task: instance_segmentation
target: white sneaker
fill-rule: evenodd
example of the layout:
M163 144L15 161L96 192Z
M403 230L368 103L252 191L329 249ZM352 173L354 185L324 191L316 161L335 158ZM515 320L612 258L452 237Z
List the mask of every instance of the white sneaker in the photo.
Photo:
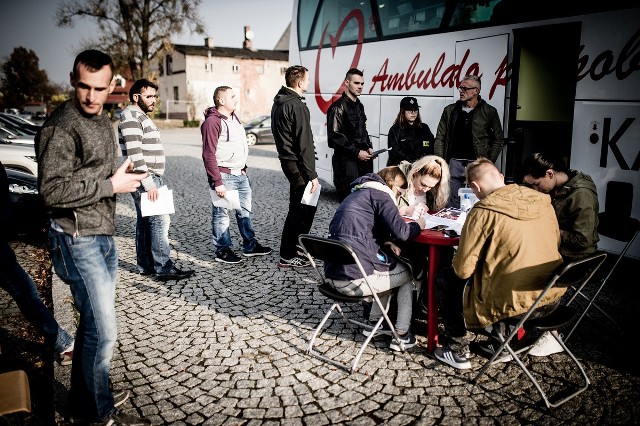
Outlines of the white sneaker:
M562 347L551 334L551 332L546 331L542 336L536 343L528 353L530 355L540 357L548 356L557 353L565 351Z

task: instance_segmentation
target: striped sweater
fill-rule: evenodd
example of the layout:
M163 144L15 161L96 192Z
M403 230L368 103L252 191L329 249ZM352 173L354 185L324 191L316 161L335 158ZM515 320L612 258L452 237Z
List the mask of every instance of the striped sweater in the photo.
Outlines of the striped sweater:
M131 159L134 169L138 170L147 171L153 174L160 176L164 175L165 165L165 157L158 129L151 119L136 105L129 105L123 110L118 127L118 133L120 146L123 156ZM156 187L151 175L141 181L141 182L146 191Z

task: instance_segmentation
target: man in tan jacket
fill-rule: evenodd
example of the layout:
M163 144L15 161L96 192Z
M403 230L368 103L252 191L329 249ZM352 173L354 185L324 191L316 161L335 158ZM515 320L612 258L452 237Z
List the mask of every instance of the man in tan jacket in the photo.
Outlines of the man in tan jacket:
M559 251L560 231L549 196L519 185L505 185L503 176L490 160L480 157L468 165L466 170L467 180L479 200L469 212L462 231L459 246L451 268L444 268L437 278L439 304L447 337L448 346L437 348L434 354L438 360L459 369L469 369L469 342L466 336L467 329L478 329L487 327L504 319L526 313L542 290L549 276L562 261ZM549 292L541 307L556 301L563 295L563 289Z

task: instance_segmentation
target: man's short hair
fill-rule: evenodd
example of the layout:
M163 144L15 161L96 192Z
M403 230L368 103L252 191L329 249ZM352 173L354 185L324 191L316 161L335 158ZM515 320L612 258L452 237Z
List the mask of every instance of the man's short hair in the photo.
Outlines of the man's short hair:
M129 98L132 103L134 101L133 96L136 94L141 94L142 90L149 87L154 88L152 89L158 90L158 85L146 79L140 79L135 81L131 87L129 93Z
M217 109L220 105L220 101L219 101L221 94L227 91L227 90L231 90L232 88L228 86L220 86L215 89L213 97L214 104Z
M353 75L357 75L363 77L363 72L356 68L352 68L348 70L345 76L345 80L351 80L351 78Z
M305 66L298 65L288 67L285 73L285 80L287 87L294 88L298 82L303 80L308 70Z
M481 88L481 79L479 76L475 75L467 75L463 77L461 81L465 81L467 80L475 82L477 84L479 91Z
M479 157L479 158L468 164L465 171L467 183L470 183L478 180L481 176L487 172L488 168L494 169L499 173L494 163L488 159L483 157Z
M400 188L405 189L408 187L408 182L405 175L402 171L399 166L388 166L380 170L376 173L383 179L389 188L393 188L397 177L401 177L403 183L400 186Z
M74 61L73 70L72 70L74 79L78 78L78 65L82 64L92 72L96 72L105 66L109 66L113 78L114 70L114 64L112 58L105 53L94 49L88 49L77 55Z

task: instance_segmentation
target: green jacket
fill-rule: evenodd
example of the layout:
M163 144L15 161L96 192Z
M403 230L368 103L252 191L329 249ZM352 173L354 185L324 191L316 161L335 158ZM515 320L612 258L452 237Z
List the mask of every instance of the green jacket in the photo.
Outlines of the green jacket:
M552 195L552 202L559 224L561 235L561 241L560 252L565 260L574 260L596 252L599 239L598 230L598 219L599 205L596 187L591 177L575 170L568 170L569 180L565 186L554 191Z
M474 150L476 157L484 157L490 159L494 164L502 150L504 143L504 138L502 126L496 109L480 98L478 103L473 111L472 133ZM434 147L434 154L443 158L449 163L448 149L452 142L451 139L455 125L455 121L462 106L462 101L457 101L456 103L446 106L443 111L437 130Z

